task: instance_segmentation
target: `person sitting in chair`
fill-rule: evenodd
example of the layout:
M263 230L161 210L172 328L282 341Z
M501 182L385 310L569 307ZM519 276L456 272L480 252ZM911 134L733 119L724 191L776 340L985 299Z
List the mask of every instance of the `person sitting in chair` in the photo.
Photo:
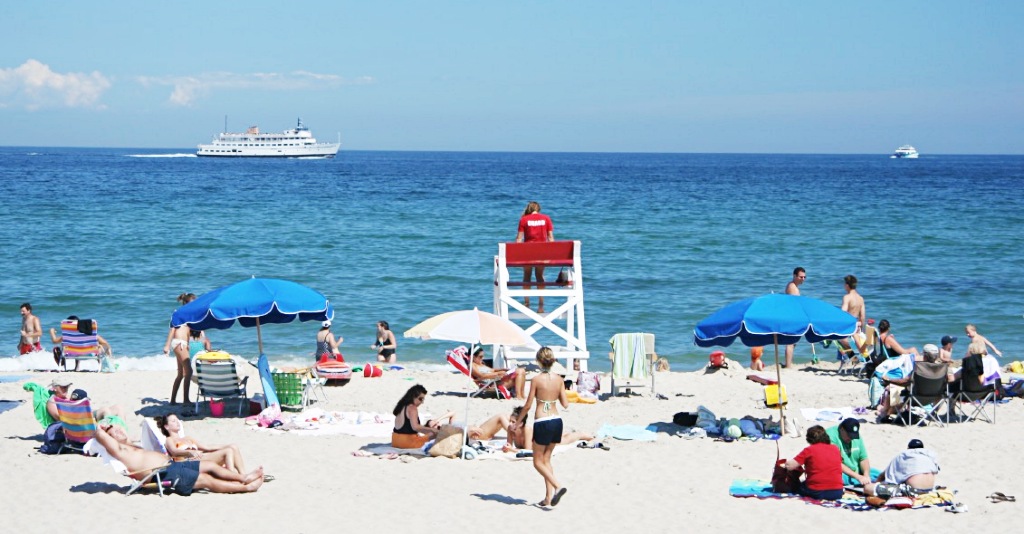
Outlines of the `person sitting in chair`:
M178 436L182 427L180 419L174 414L155 417L155 421L162 434L166 437L165 446L169 456L175 461L202 460L210 461L227 468L239 474L245 473L243 459L239 449L236 445L203 446L195 438Z
M877 482L865 485L866 495L887 498L900 495L911 496L932 492L935 487L935 475L939 472L938 457L934 451L924 448L923 442L918 439L912 439L908 444L907 449L896 456L889 464L886 469L879 477Z
M50 388L53 392L46 405L46 409L53 421L60 421L56 403L57 399L69 401L79 401L88 398L87 392L81 389L70 390L72 383L69 379L56 378L51 381ZM118 405L111 405L101 408L93 407L93 415L98 424L112 423L121 426L123 430L127 428L124 418L124 410Z
M107 450L110 455L120 461L130 473L142 474L166 466L165 480L176 481L173 491L186 497L196 490L207 490L214 493L244 493L257 491L265 480L262 466L244 475L238 474L213 462L196 460L181 462L171 462L168 456L162 453L141 448L130 443L125 431L116 425L102 425L97 428L95 439Z
M509 389L514 389L515 400L524 400L525 378L525 370L521 368L517 367L513 369L493 369L483 363L484 351L482 347L473 352L471 371L473 379L477 381L492 380L498 380L498 384Z
M55 361L60 366L62 357L62 349L61 345L63 341L63 336L57 336L55 328L50 328L49 333L53 344L55 345L54 350ZM100 348L100 353L101 357L112 357L112 350L110 344L101 336L96 334L97 342ZM72 315L67 317L67 320L71 320L78 321L78 316ZM78 371L80 362L76 358L75 363L74 371Z

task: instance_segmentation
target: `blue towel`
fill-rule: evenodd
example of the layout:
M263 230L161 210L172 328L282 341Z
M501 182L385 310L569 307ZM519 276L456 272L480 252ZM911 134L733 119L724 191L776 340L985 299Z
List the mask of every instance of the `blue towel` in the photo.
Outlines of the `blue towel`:
M259 371L267 406L280 405L276 392L272 376L269 367L269 363L264 353L259 356L257 367Z
M647 441L655 441L657 437L656 429L651 431L651 426L645 427L637 425L614 425L604 424L597 432L597 438L610 437L622 440Z
M776 498L781 494L772 493L770 481L754 479L734 479L729 488L729 495L736 497Z

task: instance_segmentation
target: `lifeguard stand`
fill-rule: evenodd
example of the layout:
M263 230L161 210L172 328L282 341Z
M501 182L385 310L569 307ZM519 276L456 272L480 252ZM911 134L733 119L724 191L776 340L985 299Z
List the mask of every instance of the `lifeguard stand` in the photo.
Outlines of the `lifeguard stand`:
M579 360L579 371L586 371L590 354L587 350L584 309L583 281L580 250L580 241L555 241L551 242L498 243L498 254L494 260L494 313L519 324L532 336L544 328L565 341L564 346L552 346L557 359L565 359L566 370L572 371L574 362ZM533 361L536 351L519 347L495 346L493 352L497 360L496 365L503 367L513 365L518 361ZM528 289L517 273L516 281L510 280L509 268L535 267L546 267L544 287L539 287L535 280ZM538 297L566 299L564 303L551 310L541 314L523 305L521 301L522 297L532 297L535 303ZM555 323L564 319L564 328Z

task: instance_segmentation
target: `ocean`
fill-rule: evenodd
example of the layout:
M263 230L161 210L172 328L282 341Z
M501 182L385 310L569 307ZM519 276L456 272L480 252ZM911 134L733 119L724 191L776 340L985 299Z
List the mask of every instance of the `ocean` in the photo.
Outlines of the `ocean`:
M467 308L493 309L492 263L499 242L514 240L518 219L528 201L537 200L554 222L556 239L581 240L590 368L608 370L608 340L615 332L655 332L657 352L677 370L698 369L711 351L692 344L694 324L730 301L783 290L796 265L808 270L802 294L840 304L845 274L857 275L870 318L890 320L901 344L920 347L947 334L958 335L957 355L966 351L965 323L972 323L1004 353L1004 362L1024 358L1024 261L1024 156L923 156L916 160L895 160L883 155L500 153L343 151L333 160L231 160L196 158L191 150L39 148L0 147L0 250L7 266L0 280L0 330L9 341L0 345L0 371L17 371L44 366L49 356L16 357L21 302L31 302L46 331L70 314L96 319L121 369L173 369L173 360L161 353L178 293L202 293L252 276L291 279L327 294L336 309L334 333L344 337L342 351L351 363L371 360L375 321L388 320L398 337L401 363L441 368L448 343L401 338L402 331L436 313ZM265 353L280 365L311 361L318 323L293 323L263 327ZM257 354L255 330L237 327L208 333L216 347L249 359ZM738 344L725 349L730 358L748 362L748 350ZM798 363L812 357L806 342L796 349ZM835 355L817 348L824 359Z

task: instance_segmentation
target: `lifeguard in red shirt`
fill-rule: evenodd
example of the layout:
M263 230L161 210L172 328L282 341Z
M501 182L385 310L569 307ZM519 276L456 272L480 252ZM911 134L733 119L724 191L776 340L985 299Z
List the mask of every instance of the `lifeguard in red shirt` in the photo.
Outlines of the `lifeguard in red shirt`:
M516 242L546 242L553 241L553 224L549 216L540 213L541 207L538 202L532 201L527 204L519 223ZM536 272L535 277L539 288L544 289L543 266L525 266L523 272L524 287L528 289L532 287L530 283L531 279L531 273ZM544 313L544 297L539 297L538 313ZM524 297L524 303L525 307L530 307L530 297Z

